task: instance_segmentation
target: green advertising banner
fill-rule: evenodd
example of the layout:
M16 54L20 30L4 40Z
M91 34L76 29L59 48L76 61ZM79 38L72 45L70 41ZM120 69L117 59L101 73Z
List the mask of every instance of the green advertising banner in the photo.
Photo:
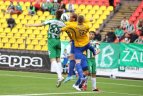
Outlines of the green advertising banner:
M128 66L133 67L143 67L143 45L137 44L132 44L116 43L118 44L112 43L101 43L100 46L100 51L101 49L100 55L99 53L96 57L96 64L97 68L99 68L114 69L119 67L119 69L125 69L123 68ZM62 52L60 53L63 53L64 49L67 49L68 53L70 53L70 45L68 41L62 41L61 48L62 46Z
M113 69L118 67L119 53L119 44L109 43L101 43L100 46L100 50L101 50L100 54L96 56L96 64L97 68L105 68L108 69L106 68Z
M139 68L143 67L143 45L137 44L127 44L121 43L120 46L120 64L118 65L123 66L137 67L141 67Z

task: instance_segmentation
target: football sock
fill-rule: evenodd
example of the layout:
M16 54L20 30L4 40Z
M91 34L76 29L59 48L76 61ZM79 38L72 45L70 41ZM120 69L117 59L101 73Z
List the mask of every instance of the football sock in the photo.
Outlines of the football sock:
M69 70L68 76L70 76L74 75L74 70L75 64L75 60L70 60L69 69Z
M80 79L83 78L84 78L83 73L83 71L81 67L80 63L77 63L76 65L76 69L78 73Z
M91 77L92 87L92 89L96 89L96 78L94 77L95 78Z

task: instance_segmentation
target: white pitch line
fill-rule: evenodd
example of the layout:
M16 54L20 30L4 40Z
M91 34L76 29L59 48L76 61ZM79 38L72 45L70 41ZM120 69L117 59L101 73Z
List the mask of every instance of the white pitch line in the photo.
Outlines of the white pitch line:
M66 92L64 93L48 93L34 94L24 94L10 95L0 95L1 96L39 96L44 95L42 96L53 95L64 95L77 94L95 94L95 92ZM98 91L98 93L99 93L99 92Z
M16 77L29 78L42 79L53 79L51 80L56 79L58 78L49 78L41 77L27 76L16 75L8 74L0 74L0 76L7 76ZM100 82L96 82L98 83L105 84L109 84L121 86L121 85L124 86L137 87L141 87L142 89L143 86L135 85L122 84L118 83L114 83Z
M24 94L10 95L0 95L1 96L41 96L54 95L69 95L73 94L71 95L76 94L98 94L101 92L67 92L65 93L48 93L34 94ZM125 93L115 92L101 91L104 93L116 94L120 95L119 94L123 96L123 95L126 96L143 96L143 95L139 94L133 94Z

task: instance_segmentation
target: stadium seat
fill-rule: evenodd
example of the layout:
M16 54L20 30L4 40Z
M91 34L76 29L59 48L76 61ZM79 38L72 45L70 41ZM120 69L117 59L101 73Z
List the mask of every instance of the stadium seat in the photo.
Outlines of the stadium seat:
M16 43L16 39L14 38L10 38L9 43Z
M33 50L34 49L34 45L30 44L28 44L26 48L28 50Z
M42 51L47 51L48 49L47 45L42 46L42 50L41 48Z
M19 44L19 49L25 49L25 44Z
M35 45L35 48L33 49L37 50L41 50L41 45L37 45L39 44Z
M19 47L17 43L15 43L11 45L11 48L14 49L18 49Z
M8 43L9 42L9 38L5 37L3 37L2 40L3 43Z
M36 39L32 39L31 44L36 45L40 42Z
M99 6L98 5L94 5L96 6L93 6L93 10L99 10Z
M6 44L5 42L3 48L8 48L6 49L11 48L11 44L7 42Z

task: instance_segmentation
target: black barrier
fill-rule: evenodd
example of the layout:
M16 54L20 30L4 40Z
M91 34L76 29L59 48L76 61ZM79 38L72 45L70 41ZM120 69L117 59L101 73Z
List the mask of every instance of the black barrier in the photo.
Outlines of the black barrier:
M17 51L13 52L14 51L1 51L0 49L0 69L18 70L28 71L32 71L49 72L50 70L50 62L48 54L40 54L33 52L23 52L19 51L21 52Z

